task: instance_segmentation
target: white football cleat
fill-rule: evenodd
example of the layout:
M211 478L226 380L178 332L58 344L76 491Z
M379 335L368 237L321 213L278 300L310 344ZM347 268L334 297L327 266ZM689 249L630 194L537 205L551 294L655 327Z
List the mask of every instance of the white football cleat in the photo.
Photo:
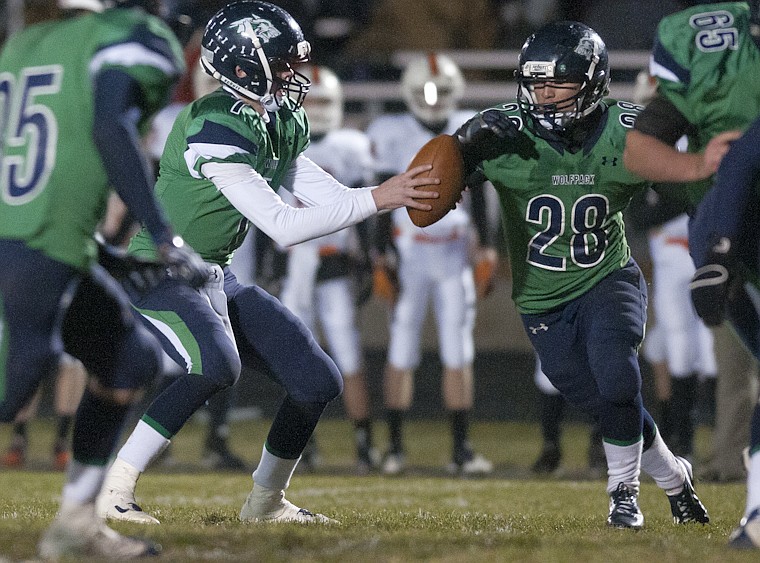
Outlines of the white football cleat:
M65 558L97 557L107 559L129 559L157 555L162 551L160 545L148 540L143 540L122 535L106 526L104 521L97 516L94 503L70 508L58 514L50 526L44 533L38 545L38 553L41 559L55 561Z
M404 454L390 452L385 455L383 460L381 470L384 475L398 475L404 472L406 468L406 462Z
M330 524L337 524L337 521L321 514L313 513L306 509L298 507L285 499L283 490L276 491L254 484L253 490L249 494L240 512L240 520L246 522L284 522Z
M748 516L743 517L738 527L733 530L729 537L729 546L736 549L756 549L760 548L760 509L754 509Z
M140 472L129 464L118 458L107 473L102 489L97 499L97 512L100 517L105 518L144 524L160 524L159 520L144 511L135 501L134 492Z
M466 461L460 466L459 471L462 475L486 475L492 473L494 469L493 463L489 460L479 454L475 454L472 459Z

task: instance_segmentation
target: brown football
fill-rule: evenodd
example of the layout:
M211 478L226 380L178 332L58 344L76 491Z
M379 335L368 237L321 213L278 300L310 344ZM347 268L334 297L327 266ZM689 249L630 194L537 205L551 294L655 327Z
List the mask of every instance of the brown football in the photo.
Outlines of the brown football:
M433 138L420 149L412 160L408 168L426 164L432 164L433 168L427 172L423 172L420 176L425 177L440 178L440 184L436 185L422 186L417 188L426 191L435 191L439 192L439 198L417 200L431 205L432 209L428 211L419 210L407 207L408 214L413 223L419 227L426 227L438 221L456 206L465 187L464 164L460 148L456 139L450 135L442 134Z

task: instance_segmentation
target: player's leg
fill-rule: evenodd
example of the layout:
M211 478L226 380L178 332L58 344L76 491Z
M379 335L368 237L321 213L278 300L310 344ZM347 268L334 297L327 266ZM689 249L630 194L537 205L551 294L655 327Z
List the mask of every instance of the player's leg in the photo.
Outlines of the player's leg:
M750 441L749 448L746 452L747 486L747 499L744 515L739 525L730 535L730 546L737 548L760 548L760 402L755 402L750 427ZM732 324L744 343L756 359L760 359L760 308L756 304L760 302L760 291L754 286L746 283L741 291L737 291L729 304L728 314Z
M229 448L229 414L234 406L236 394L236 386L230 386L213 395L207 402L206 410L208 415L208 419L204 451L200 464L207 468L218 470L231 470L235 471L246 470L247 464Z
M668 427L664 427L663 435L675 453L691 460L693 452L695 410L698 386L697 369L700 341L697 330L701 323L691 303L688 286L694 271L694 266L686 248L678 244L665 244L659 251L659 258L655 265L655 285L654 302L658 325L662 328L661 336L664 340L667 366L670 377L670 395L668 399Z
M569 402L580 408L599 421L600 429L604 437L608 476L607 493L610 497L610 510L607 521L612 527L639 528L643 525L643 517L638 507L638 497L641 449L641 423L628 424L628 428L617 419L621 416L636 416L636 409L624 408L622 413L616 413L609 397L605 397L595 378L589 359L590 354L584 339L584 312L594 309L589 304L589 293L571 302L562 309L541 315L521 315L526 332L540 359L543 370L551 382ZM604 352L606 358L610 353Z
M59 366L55 384L55 391L54 408L56 416L56 436L53 448L53 462L55 470L64 470L70 458L69 433L76 411L84 391L87 379L87 373L82 363L66 353L62 358Z
M162 354L158 344L133 316L128 300L121 287L100 268L96 267L79 285L63 323L62 336L67 352L80 360L91 375L77 411L72 440L72 457L67 470L67 482L63 490L61 508L54 524L49 528L40 544L40 554L56 554L70 543L82 546L95 555L114 557L130 557L155 553L158 547L150 542L125 537L106 527L96 511L96 496L101 488L108 461L113 453L130 407L147 383L159 375L162 368Z
M311 332L315 331L318 314L316 310L316 281L317 273L321 266L321 262L319 254L319 243L313 240L296 245L288 249L284 261L286 265L283 271L282 288L278 296L283 305L296 315L306 326ZM322 463L316 433L313 433L302 452L300 461L298 466L300 470L312 473L318 471Z
M347 416L354 426L357 455L356 471L364 475L379 464L379 454L373 446L370 401L362 354L360 335L356 322L356 312L351 277L339 277L320 282L316 289L317 312L330 353L341 372L344 384L343 393L343 402Z
M448 472L467 475L486 474L493 471L493 463L475 452L470 442L469 431L470 418L474 401L474 383L473 379L475 304L476 297L472 270L467 263L467 248L464 240L445 245L451 270L437 282L433 290L433 301L439 339L439 351L443 365L442 392L445 407L450 417L452 437L452 462L447 466Z
M659 435L649 413L644 410L641 395L641 376L638 363L637 351L642 338L646 319L646 286L640 271L633 262L606 278L589 294L588 305L593 312L589 317L585 329L590 364L603 398L602 417L614 417L612 425L608 424L615 434L611 436L604 432L606 454L610 466L617 462L622 468L633 462L633 457L627 455L634 444L639 448L636 462L668 495L673 515L678 523L696 522L707 523L710 517L693 491L690 463L673 455ZM632 419L639 425L631 424Z
M540 359L536 356L534 375L534 381L539 393L540 420L543 443L541 452L531 468L533 472L540 474L552 473L559 468L562 456L561 441L561 426L564 415L566 401L559 391L551 383L546 375L542 370Z
M176 377L154 399L118 453L117 458L109 470L98 504L98 510L109 518L146 523L158 523L155 518L142 511L135 501L134 494L138 478L162 452L190 417L216 393L234 384L240 373L240 363L226 310L226 301L219 274L218 281L212 278L201 290L195 290L182 283L167 279L148 294L134 300L135 306L142 315L143 323L148 326L177 365L184 366L186 372Z
M426 264L411 249L406 248L402 257L399 270L400 292L392 311L389 332L388 356L383 375L383 398L389 437L389 446L384 456L382 470L385 474L394 475L405 471L406 457L403 439L403 426L404 416L411 406L414 392L414 372L420 361L420 348L421 332L427 309L431 282L427 279L425 270Z
M246 362L252 361L264 367L285 389L286 395L275 416L262 451L261 459L253 475L254 485L239 515L242 521L287 521L328 523L331 519L297 507L283 497L304 448L312 434L326 405L342 392L342 379L336 365L316 342L312 334L299 319L276 299L258 287L244 287L237 283L233 275L227 272L225 289L229 298L231 318L240 342L240 350Z
M11 441L7 450L0 460L0 466L11 468L20 468L24 466L26 459L26 454L28 446L28 423L36 415L41 397L43 388L41 385L34 394L32 398L16 415L14 419L12 428Z

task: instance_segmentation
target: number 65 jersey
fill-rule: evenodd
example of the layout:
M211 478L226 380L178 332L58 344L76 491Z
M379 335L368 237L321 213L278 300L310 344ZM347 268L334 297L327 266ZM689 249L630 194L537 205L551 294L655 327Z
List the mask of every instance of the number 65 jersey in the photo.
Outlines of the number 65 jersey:
M588 291L607 275L625 265L630 260L630 249L626 239L622 213L635 192L649 186L648 182L629 172L624 166L622 157L626 135L642 107L626 102L608 99L603 102L604 112L595 131L591 132L582 148L574 153L565 150L562 145L537 136L525 126L517 103L507 103L495 109L505 112L534 144L539 157L525 160L516 154L505 154L482 163L482 170L498 192L510 258L513 280L512 298L522 314L538 314L557 308Z
M141 86L140 126L146 126L151 116L166 103L174 83L184 69L181 47L169 28L158 18L137 9L117 8L60 21L46 22L31 26L12 36L0 53L0 238L24 240L29 247L38 249L48 256L79 269L85 269L94 255L93 233L104 211L110 184L93 138L94 106L93 83L99 73L113 68L128 74Z

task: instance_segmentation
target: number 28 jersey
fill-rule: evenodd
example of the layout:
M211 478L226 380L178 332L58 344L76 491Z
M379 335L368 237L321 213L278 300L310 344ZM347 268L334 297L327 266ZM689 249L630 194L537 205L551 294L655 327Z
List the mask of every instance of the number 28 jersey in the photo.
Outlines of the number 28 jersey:
M626 264L630 258L630 249L626 240L622 212L636 192L648 186L648 182L631 173L624 167L622 157L626 135L642 107L626 102L608 99L603 102L606 110L597 128L578 152L572 154L526 129L517 103L508 103L496 108L507 114L534 143L539 157L526 160L515 154L504 154L482 164L483 172L496 188L499 197L513 276L513 299L520 313L537 314L555 309L588 291L606 276Z

